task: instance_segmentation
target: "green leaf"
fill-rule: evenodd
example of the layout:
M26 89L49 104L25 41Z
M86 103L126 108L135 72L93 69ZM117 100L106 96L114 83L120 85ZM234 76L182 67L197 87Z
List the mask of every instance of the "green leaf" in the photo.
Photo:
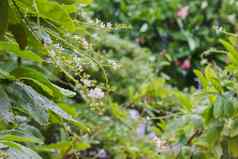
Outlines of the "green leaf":
M56 99L61 98L65 94L61 93L60 88L55 85L48 80L44 74L35 69L26 66L24 67L19 67L12 71L11 74L15 76L17 79L24 80L28 80L39 86L41 89L51 97L55 97Z
M78 151L82 151L87 149L90 148L90 144L83 142L79 142L81 143L76 143L74 146L74 148Z
M216 100L216 102L213 109L213 114L215 118L219 118L223 117L224 113L224 100L222 96L218 96Z
M36 70L29 67L18 67L18 68L12 71L11 74L15 76L18 79L29 80L33 82L39 86L43 91L52 97L56 98L57 99L63 98L63 96L68 97L73 97L77 94L76 93L70 90L62 88L54 84L47 79L44 74Z
M223 40L220 40L220 41L223 45L229 52L228 55L228 59L229 57L230 62L236 65L238 65L238 53L237 49L228 42Z
M233 138L233 137L238 136L238 119L235 119L231 121L230 128L229 136Z
M71 18L67 13L62 6L55 2L49 2L51 1L46 2L38 0L38 7L40 14L41 17L51 20L61 25L62 27L63 28L68 30L66 31L71 31L71 32L75 31L75 27L74 23Z
M36 121L40 124L43 125L48 123L48 111L51 111L55 113L59 117L74 123L76 123L79 121L74 120L71 115L70 115L65 112L53 102L47 98L43 96L37 92L31 87L23 83L17 82L16 82L7 88L9 89L7 89L9 96L11 95L14 99L16 102L16 104L24 106L24 107L35 121Z
M28 50L20 50L20 49L16 43L12 42L1 41L0 44L0 51L1 49L0 55L4 51L14 54L19 57L21 57L35 62L42 63L43 61L43 59L39 56Z
M195 75L198 77L199 81L202 86L202 87L206 89L208 86L208 82L206 78L207 77L203 77L205 76L198 70L194 70Z
M9 29L14 36L14 37L18 44L21 50L24 50L26 48L27 44L27 32L25 26L23 24L17 23L19 24L13 24L9 25Z
M48 110L44 107L43 102L45 101L41 101L40 95L37 93L30 87L22 83L18 82L15 82L11 84L6 88L7 95L8 93L9 98L11 98L13 103L15 106L23 108L30 116L33 119L37 122L42 125L44 125L48 123Z
M76 0L76 2L83 4L90 4L94 1L92 0Z
M218 96L215 103L213 113L215 118L227 117L227 118L232 117L233 114L235 110L233 105L232 101L230 101L229 97L225 96Z
M56 88L57 88L60 93L67 97L72 97L76 96L76 93L70 90L62 88L54 84L51 84Z
M42 159L37 153L30 149L20 144L14 143L16 142L6 141L0 141L0 143L1 143L9 147L5 152L8 154L8 158L6 159Z
M36 0L36 2L34 5L36 5L38 9L38 14L35 13L35 9L33 8L33 2L31 1L21 0L17 0L19 6L23 12L28 13L26 12L31 13L36 16L38 16L46 20L47 22L58 25L62 28L61 29L72 32L75 31L76 28L74 23L70 16L64 8L63 5L59 5L61 4L53 1L43 0Z
M8 0L1 0L0 3L0 39L2 39L4 35L5 31L6 32L8 25L8 6L9 8L8 4Z
M217 76L216 72L212 69L211 65L208 65L205 69L205 75L208 80L212 79L216 79L217 77Z
M232 101L231 101L228 97L224 99L224 116L228 118L231 118L235 111Z
M39 139L35 137L27 137L12 135L8 134L10 135L6 135L0 136L0 140L12 141L17 142L30 143L34 143L43 144L43 142Z
M228 147L229 153L233 156L231 157L237 158L238 156L238 150L237 152L238 144L238 136L235 137L230 139L229 139L228 143Z
M178 92L177 91L176 96L178 100L180 105L186 110L191 111L191 110L193 106L191 101L189 97L184 94L180 92Z
M4 119L4 120L8 122L13 121L13 114L10 112L11 108L11 104L9 99L6 93L5 93L3 88L2 87L1 85L0 88L0 111L1 109L0 113L0 117Z
M68 4L79 3L86 5L91 4L93 0L54 0L60 3Z
M14 80L15 80L15 77L11 75L10 74L10 73L5 71L1 69L0 70L0 79Z
M204 138L206 143L208 144L209 148L213 148L216 144L217 143L219 142L223 128L223 123L221 123L216 121L212 123L208 126L208 127L206 131L204 137L206 138Z

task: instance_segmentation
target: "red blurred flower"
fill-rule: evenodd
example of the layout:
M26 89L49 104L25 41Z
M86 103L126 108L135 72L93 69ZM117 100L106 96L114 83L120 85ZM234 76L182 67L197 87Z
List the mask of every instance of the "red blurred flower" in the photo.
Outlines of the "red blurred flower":
M183 60L177 60L176 63L177 67L178 66L183 70L189 70L190 69L192 65L191 64L191 60L189 59L184 59L186 60L181 61Z
M184 19L188 16L189 12L189 7L187 6L185 6L181 8L176 12L176 16L181 18Z

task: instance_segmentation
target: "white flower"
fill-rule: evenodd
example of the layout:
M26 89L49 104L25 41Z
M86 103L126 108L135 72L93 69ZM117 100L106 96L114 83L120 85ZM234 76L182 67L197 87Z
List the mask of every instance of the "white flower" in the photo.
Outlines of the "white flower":
M110 28L108 29L112 28L112 25L109 21L106 26L108 27L106 28Z
M217 34L221 34L219 33L223 32L223 27L219 26L215 26L215 30Z
M207 1L203 1L201 4L201 8L204 9L208 7L208 2Z
M62 51L63 50L62 46L58 43L53 45L55 46L54 47L57 51L57 49Z
M49 54L51 57L55 57L56 56L56 52L54 50L50 50L49 53Z
M153 133L151 133L148 135L149 139L151 139L156 145L157 151L160 152L164 150L170 149L169 148L169 147L166 142L167 141L162 140L161 138L157 137L155 133L151 132Z
M42 39L43 39L43 42L48 45L52 44L52 40L50 36L47 34L45 34Z
M139 117L140 116L138 111L134 109L130 109L132 110L129 110L129 117L134 120L138 119Z
M104 93L100 88L95 88L90 90L89 91L88 96L94 99L99 99L103 98L105 94Z
M104 149L100 149L97 155L99 158L107 158L108 157L107 153Z
M100 20L96 18L95 23L98 24L100 23Z
M80 80L84 83L83 84L89 87L92 86L92 81L87 79Z
M88 49L89 48L89 44L87 40L84 38L82 40L82 44L85 49Z
M103 23L101 23L100 26L101 28L105 28L107 26Z
M118 63L117 63L113 60L108 60L108 62L112 67L115 71L116 70L120 67Z

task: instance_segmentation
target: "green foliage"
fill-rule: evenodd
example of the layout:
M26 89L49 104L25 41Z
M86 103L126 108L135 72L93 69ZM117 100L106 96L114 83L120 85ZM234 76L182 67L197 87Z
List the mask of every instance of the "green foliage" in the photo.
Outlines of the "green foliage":
M97 0L92 5L91 9L94 16L101 20L106 22L110 21L114 23L123 23L132 29L121 31L118 33L122 38L129 39L139 44L140 46L148 48L153 54L162 56L166 55L171 57L171 65L167 65L161 70L172 77L170 81L171 83L183 88L184 87L194 85L193 77L194 79L193 69L200 67L201 54L209 48L215 47L219 47L217 42L219 38L224 37L220 32L227 31L235 32L236 24L236 19L237 5L235 1L231 0L212 0L214 1L204 0L200 1L194 0L189 1L187 0L133 0ZM208 60L211 61L224 62L224 56L220 54L208 54ZM190 68L183 67L182 64L183 64L189 63Z
M157 109L161 110L157 121L152 114L152 119L158 122L158 126L162 129L159 133L162 139L166 141L169 146L164 147L160 147L164 158L212 158L216 159L225 158L235 158L238 156L234 150L238 147L235 143L237 136L237 131L236 127L238 110L237 103L238 102L236 94L237 92L235 86L237 82L237 67L235 58L230 58L231 54L237 56L238 51L233 45L237 44L236 41L236 37L232 37L230 42L222 41L222 43L227 50L228 57L228 62L225 68L219 68L219 66L208 64L202 72L195 70L195 72L199 80L200 86L202 88L196 89L192 88L186 91L179 91L174 88L162 86L164 88L159 87L155 82L148 83L146 87L142 87L141 96L139 99L137 96L137 103L143 102L143 106L147 105L153 108L152 110ZM151 97L148 99L159 99L154 101L144 100L145 96ZM162 89L165 89L161 95L158 91ZM166 105L166 109L162 109L164 105ZM152 89L154 93L150 93ZM171 102L171 95L173 100ZM174 108L171 110L167 108Z
M137 30L132 30L130 35L125 32L118 33L123 37L128 37L123 40L118 36L108 33L119 28L113 27L111 23L104 23L98 20L93 21L84 6L90 4L92 0L1 0L0 5L0 120L0 158L7 159L94 159L155 159L192 158L217 159L234 158L238 157L237 150L238 122L237 118L238 108L237 91L238 85L237 36L232 34L227 40L219 40L226 50L221 53L227 53L220 68L215 62L194 71L199 83L198 88L193 87L180 90L176 87L168 84L177 79L166 75L163 69L173 67L173 61L190 56L195 56L211 45L206 43L215 43L217 38L210 38L210 32L203 21L210 21L215 24L219 17L213 17L214 8L207 7L205 3L194 1L188 3L192 15L199 10L205 14L194 18L189 16L186 20L181 17L176 22L174 13L180 8L183 1L177 0L169 1L105 1L94 3L95 14L105 15L105 5L112 4L116 6L107 9L107 19L114 21L111 17L117 13L112 8L117 7L121 11L117 19L121 22L129 22ZM165 33L171 34L173 41L171 45L161 46L154 41L155 32L160 34L160 43ZM222 1L219 10L220 16L225 22L227 13L231 14L228 2ZM179 34L175 28L166 27L160 28L159 25L170 26L171 21L180 29ZM139 38L139 45L129 40ZM165 53L160 55L154 54L162 51L165 48ZM209 1L208 5L216 4ZM204 6L197 10L200 4ZM155 26L155 31L150 26ZM177 49L179 53L174 54ZM176 72L174 68L170 71ZM141 48L145 46L150 48Z
M122 101L110 96L111 92L126 93L128 80L132 89L135 82L143 81L143 75L153 76L153 68L148 62L144 62L144 58L149 59L150 53L131 43L128 50L128 42L116 38L111 42L112 35L104 39L104 35L108 35L107 31L113 28L102 27L88 17L80 14L83 10L80 6L90 4L91 0L9 0L0 2L1 15L0 68L0 107L1 111L0 138L0 158L9 159L37 159L100 158L132 158L149 157L154 159L158 157L154 144L149 138L138 135L137 131L141 118L132 120L129 114L129 110L120 105ZM117 72L111 68L117 67L116 63L112 60L114 51L124 49L137 61L147 67L148 71L143 72L136 78L129 79L130 74L142 69L134 67L130 72ZM104 56L98 52L103 45L102 40L107 40L105 47L112 48L111 52ZM125 81L116 86L116 81L111 77L115 75L122 79L126 77ZM119 62L128 67L129 58ZM114 50L116 40L120 44L118 49ZM115 89L108 86L109 78L112 85L115 85ZM139 57L137 51L144 53ZM98 34L97 38L92 35Z

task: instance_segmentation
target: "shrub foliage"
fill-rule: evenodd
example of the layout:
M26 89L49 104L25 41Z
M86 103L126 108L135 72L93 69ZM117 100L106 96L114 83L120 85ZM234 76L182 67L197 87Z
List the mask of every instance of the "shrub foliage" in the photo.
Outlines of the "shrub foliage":
M194 73L199 82L198 88L193 87L182 90L170 85L170 81L167 75L160 73L164 66L171 66L171 56L159 57L153 53L153 49L142 48L128 39L122 39L108 32L121 28L92 18L85 6L91 3L91 0L0 0L0 7L0 145L0 159L82 159L92 158L105 159L180 159L189 158L220 159L237 158L238 137L237 122L238 102L237 98L238 66L237 36L232 34L225 40L220 40L220 44L226 49L218 52L224 53L224 66L220 67L215 62L207 63L201 70L195 69ZM171 15L157 16L162 20ZM152 7L151 13L160 15Z

